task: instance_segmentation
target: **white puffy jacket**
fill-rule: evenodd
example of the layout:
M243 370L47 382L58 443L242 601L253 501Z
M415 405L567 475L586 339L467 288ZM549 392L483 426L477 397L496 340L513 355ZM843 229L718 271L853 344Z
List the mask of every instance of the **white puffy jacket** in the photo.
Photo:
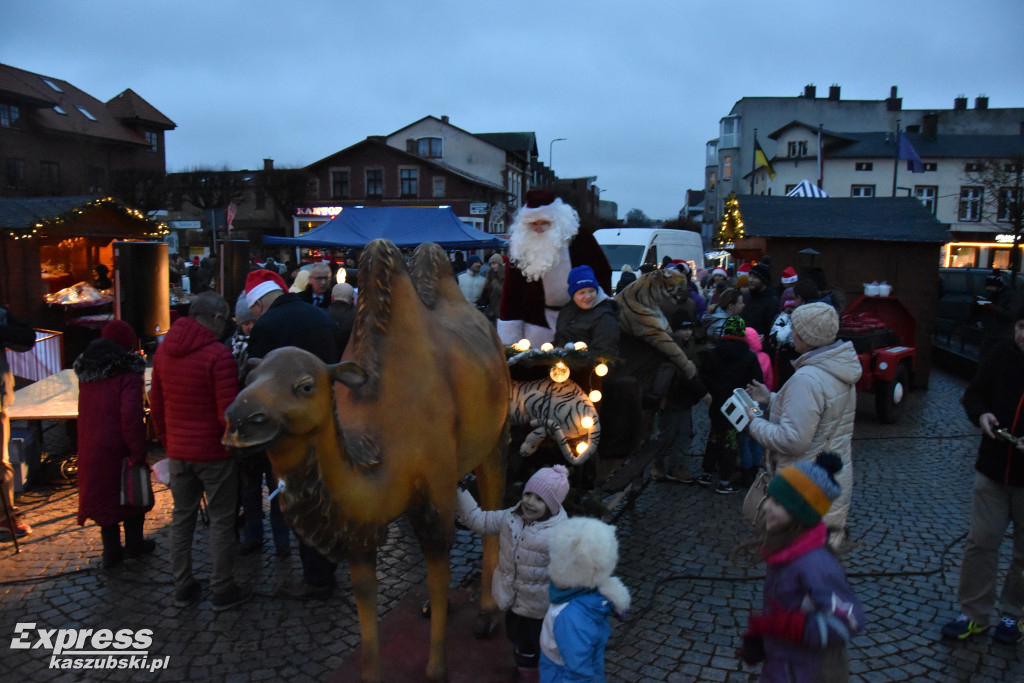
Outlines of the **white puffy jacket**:
M491 511L482 510L469 492L460 490L457 501L459 518L472 530L482 535L499 535L499 560L492 580L492 594L500 609L507 610L528 618L543 619L549 605L549 577L548 570L550 533L555 526L568 518L563 508L556 514L543 521L526 523L517 511L518 505L508 509Z
M765 466L772 475L782 468L800 461L812 461L819 452L827 450L837 453L842 459L843 469L835 476L843 491L823 520L830 529L842 529L846 525L853 485L852 440L856 407L856 384L862 373L860 362L851 342L840 341L805 353L794 362L795 372L779 390L771 394L767 419L757 418L750 423L750 435L765 447Z

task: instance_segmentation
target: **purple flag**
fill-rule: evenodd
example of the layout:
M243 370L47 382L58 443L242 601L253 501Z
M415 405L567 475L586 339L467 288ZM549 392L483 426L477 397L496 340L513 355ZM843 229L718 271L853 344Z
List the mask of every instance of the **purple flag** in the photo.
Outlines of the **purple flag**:
M907 137L901 131L899 143L898 158L907 161L907 170L916 173L924 173L924 164Z

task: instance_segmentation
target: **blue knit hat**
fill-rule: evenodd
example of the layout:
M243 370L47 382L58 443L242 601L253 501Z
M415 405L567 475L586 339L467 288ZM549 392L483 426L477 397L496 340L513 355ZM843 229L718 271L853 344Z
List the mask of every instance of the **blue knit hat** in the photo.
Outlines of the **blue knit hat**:
M841 494L841 486L834 480L834 474L842 469L842 460L836 453L826 451L819 454L813 462L803 461L784 468L772 479L767 489L767 494L786 509L805 527L815 526L828 511L832 503Z
M582 265L574 268L570 271L568 279L568 290L570 296L574 295L578 290L590 287L598 289L599 287L596 277L591 267L586 265Z

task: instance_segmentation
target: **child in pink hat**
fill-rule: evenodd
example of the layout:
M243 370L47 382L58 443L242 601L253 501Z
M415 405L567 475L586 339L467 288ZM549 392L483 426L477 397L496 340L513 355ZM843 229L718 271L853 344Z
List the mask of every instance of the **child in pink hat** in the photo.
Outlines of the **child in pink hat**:
M539 469L526 483L521 501L513 507L503 510L482 510L468 491L460 490L457 502L459 517L466 526L481 535L499 535L499 559L492 582L492 594L500 609L504 610L506 635L512 643L520 681L537 681L540 649L540 634L549 603L549 539L555 527L568 518L562 504L569 490L568 469L562 465ZM479 638L488 637L493 631L495 626L485 614L481 613L474 632Z

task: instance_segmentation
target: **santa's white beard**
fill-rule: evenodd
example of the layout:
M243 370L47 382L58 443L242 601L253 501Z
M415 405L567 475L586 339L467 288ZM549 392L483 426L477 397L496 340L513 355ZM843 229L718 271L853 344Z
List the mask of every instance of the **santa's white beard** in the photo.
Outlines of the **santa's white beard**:
M557 229L550 229L542 233L538 233L528 228L512 231L509 243L509 254L512 261L522 272L528 281L534 281L543 278L551 269L561 254L566 242Z

